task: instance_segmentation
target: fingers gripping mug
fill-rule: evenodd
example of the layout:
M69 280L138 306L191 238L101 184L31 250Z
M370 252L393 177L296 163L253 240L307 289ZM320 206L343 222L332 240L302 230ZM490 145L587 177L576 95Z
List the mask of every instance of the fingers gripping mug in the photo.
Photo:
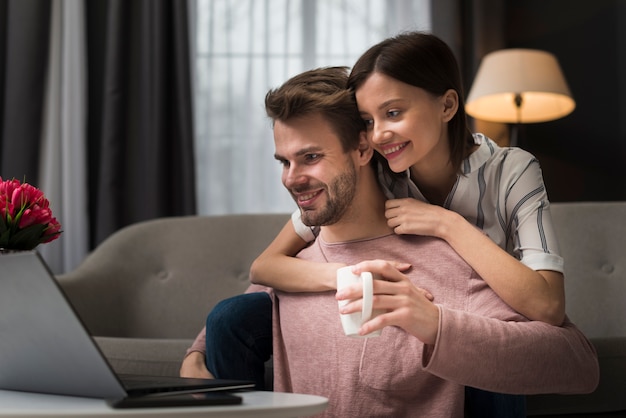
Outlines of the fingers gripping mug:
M380 310L373 310L372 306L373 294L373 275L369 272L364 272L359 275L353 274L351 270L351 265L337 269L337 290L341 289L354 284L362 284L363 288L363 300L361 312L356 312L348 314L339 314L344 332L347 336L361 338L379 336L382 332L379 330L363 336L358 333L362 324L379 314ZM339 301L339 308L352 301Z

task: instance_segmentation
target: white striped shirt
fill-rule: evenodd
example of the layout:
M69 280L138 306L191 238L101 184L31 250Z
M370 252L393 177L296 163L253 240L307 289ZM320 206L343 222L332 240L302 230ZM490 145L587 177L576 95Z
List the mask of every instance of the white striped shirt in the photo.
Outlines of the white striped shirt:
M479 148L463 161L462 171L443 205L447 209L457 212L485 233L500 247L529 267L535 270L550 270L563 272L563 260L559 253L559 249L551 218L548 199L539 162L533 155L519 148L502 148L482 134L474 134L474 139ZM417 187L409 178L408 170L404 178L393 177L379 167L378 173L380 181L388 198L400 198L411 197L427 202ZM315 238L317 228L311 228L303 224L300 217L300 211L296 209L291 218L297 233L308 242Z

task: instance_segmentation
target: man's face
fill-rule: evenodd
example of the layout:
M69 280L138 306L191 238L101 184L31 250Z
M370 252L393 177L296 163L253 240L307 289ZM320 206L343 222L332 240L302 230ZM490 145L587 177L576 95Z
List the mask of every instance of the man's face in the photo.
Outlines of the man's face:
M310 226L332 225L340 220L350 205L356 192L357 173L356 165L351 153L344 153L339 137L334 133L329 123L321 115L312 115L286 122L276 121L274 125L275 157L283 165L282 182L301 209L303 223Z

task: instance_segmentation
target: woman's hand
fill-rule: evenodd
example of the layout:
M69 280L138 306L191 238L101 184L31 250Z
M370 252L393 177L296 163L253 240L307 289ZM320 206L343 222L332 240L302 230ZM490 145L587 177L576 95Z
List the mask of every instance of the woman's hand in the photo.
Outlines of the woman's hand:
M442 207L423 202L413 198L387 200L385 204L385 216L387 219L387 224L392 228L396 234L408 234L441 237L443 233L442 229L444 226L445 216L448 211Z
M563 273L546 270L535 271L504 250L480 229L456 212L411 198L387 200L385 206L385 214L388 224L396 234L411 234L436 237L445 240L485 281L508 305L531 320L536 320L559 326L565 318L565 295Z
M360 335L365 335L388 326L397 326L419 339L426 344L434 344L437 336L439 319L439 308L432 303L433 297L429 292L414 285L393 263L382 260L372 260L359 263L353 267L353 272L357 274L368 271L375 275L374 286L373 309L379 309L386 312L365 323L359 331ZM362 286L354 285L345 288L338 292L336 296L338 300L353 300L339 310L343 314L357 312L362 309Z

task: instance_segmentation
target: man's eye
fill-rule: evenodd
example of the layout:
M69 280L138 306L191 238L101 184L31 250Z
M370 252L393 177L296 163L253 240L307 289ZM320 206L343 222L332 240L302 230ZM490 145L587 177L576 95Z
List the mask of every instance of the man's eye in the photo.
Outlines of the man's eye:
M284 167L289 167L289 161L285 160L277 160L280 165Z
M322 157L321 156L320 154L308 154L305 156L305 160L308 162L312 162L317 160Z

